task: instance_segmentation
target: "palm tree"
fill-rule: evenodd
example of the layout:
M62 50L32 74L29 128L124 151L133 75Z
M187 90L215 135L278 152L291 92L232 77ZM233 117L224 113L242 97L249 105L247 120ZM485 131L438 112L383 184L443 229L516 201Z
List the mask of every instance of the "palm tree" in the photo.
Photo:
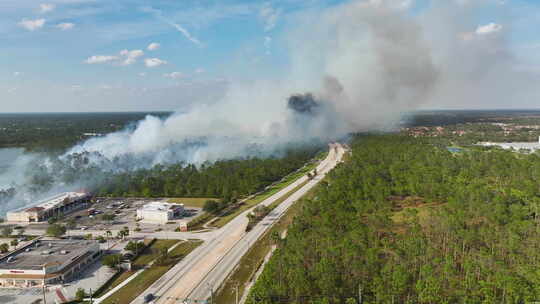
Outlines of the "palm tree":
M107 241L107 248L111 248L109 246L109 242L111 235L112 237L112 232L109 230L106 231Z

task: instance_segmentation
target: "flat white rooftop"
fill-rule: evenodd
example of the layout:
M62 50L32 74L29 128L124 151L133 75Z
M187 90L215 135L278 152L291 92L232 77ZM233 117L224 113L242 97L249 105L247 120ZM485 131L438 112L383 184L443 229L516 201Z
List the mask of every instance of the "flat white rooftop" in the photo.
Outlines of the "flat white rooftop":
M41 207L47 210L52 208L63 202L64 202L65 199L74 200L82 198L87 195L86 193L78 192L67 192L55 196L45 200L41 201L36 207Z
M61 264L69 260L74 260L88 252L91 246L97 244L96 241L80 240L39 240L27 246L16 251L0 260L0 269L41 270L45 265L52 264ZM11 260L7 259L11 257Z
M498 142L500 143L494 142L482 142L478 143L479 145L486 146L498 146L504 149L511 150L521 150L521 149L533 151L538 150L540 150L540 136L537 142L508 142L504 143Z
M540 143L536 142L521 142L505 143L501 143L483 142L485 143L480 143L480 145L487 146L495 146L502 147L500 148L511 150L509 149L518 150L522 150L520 149L529 150L539 150L540 148Z
M89 194L82 192L66 192L64 193L58 194L54 196L40 201L36 205L26 206L9 212L19 212L24 211L31 208L43 208L44 211L51 209L57 206L62 203L67 199L70 201L75 201L73 200L81 199Z
M138 210L147 211L155 211L153 212L161 211L166 212L166 211L180 207L183 207L183 204L172 204L164 202L151 202L141 206L143 207Z

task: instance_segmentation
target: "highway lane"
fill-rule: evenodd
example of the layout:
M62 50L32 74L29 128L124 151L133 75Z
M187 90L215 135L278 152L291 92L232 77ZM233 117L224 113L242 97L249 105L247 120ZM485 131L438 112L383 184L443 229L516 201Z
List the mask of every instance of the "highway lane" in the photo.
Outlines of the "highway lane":
M158 297L155 303L162 304L182 303L184 298L199 299L207 299L211 293L211 288L217 288L225 279L238 263L240 259L260 236L278 219L282 216L289 207L315 185L340 161L344 151L342 145L332 145L326 159L321 162L317 168L319 175L309 182L283 202L248 233L244 232L248 222L247 215L251 209L238 216L221 229L207 233L209 239L202 245L194 251L138 297L132 304L143 303L144 295L151 293ZM304 176L262 202L265 206L271 204L307 180Z
M341 160L342 154L340 149L336 154L329 155L330 157L327 162L321 163L318 168L319 175L310 181L280 204L266 217L241 239L207 275L187 297L191 299L206 299L210 297L213 289L217 289L222 284L249 249L275 222L279 220L292 205L309 191Z

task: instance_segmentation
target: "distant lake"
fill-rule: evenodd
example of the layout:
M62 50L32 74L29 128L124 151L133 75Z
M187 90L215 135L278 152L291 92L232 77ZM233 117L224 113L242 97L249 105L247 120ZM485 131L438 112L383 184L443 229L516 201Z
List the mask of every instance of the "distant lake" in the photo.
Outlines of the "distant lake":
M454 153L459 153L463 151L462 149L454 147L448 147L447 150Z
M0 174L4 173L15 161L18 157L24 153L24 149L22 148L0 148Z

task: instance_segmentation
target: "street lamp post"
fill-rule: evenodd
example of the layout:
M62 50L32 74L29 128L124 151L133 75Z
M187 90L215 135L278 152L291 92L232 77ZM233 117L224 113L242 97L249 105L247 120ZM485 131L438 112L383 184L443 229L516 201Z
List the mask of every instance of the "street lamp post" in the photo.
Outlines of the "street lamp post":
M213 293L213 289L211 285L209 284L211 283L207 283L207 285L210 291L211 295L211 302L209 303L214 304L214 298L213 300L214 296Z

